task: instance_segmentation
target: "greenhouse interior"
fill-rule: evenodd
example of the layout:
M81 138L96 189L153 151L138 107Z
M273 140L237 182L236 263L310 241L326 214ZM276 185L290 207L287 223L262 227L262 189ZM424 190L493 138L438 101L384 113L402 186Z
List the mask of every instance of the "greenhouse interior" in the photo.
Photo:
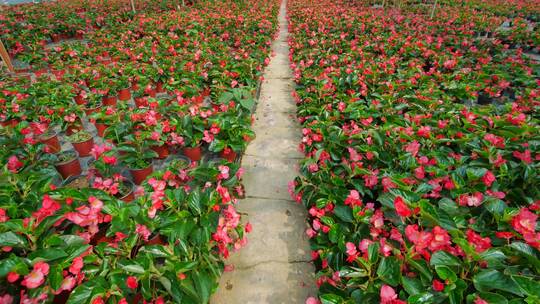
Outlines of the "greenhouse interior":
M0 304L159 304L172 303L199 304L540 304L540 0L0 0Z

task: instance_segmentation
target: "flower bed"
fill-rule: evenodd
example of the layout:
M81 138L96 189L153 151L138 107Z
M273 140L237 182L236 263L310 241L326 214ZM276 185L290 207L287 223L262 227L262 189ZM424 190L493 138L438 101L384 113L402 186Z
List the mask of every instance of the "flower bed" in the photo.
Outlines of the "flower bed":
M368 7L360 3L324 1L314 5L311 1L291 0L289 4L291 58L297 87L298 118L303 125L302 149L306 155L299 176L291 187L292 196L308 208L313 259L316 263L320 302L325 303L532 303L540 301L540 233L538 229L538 215L540 211L539 142L538 108L540 104L538 64L527 60L521 48L513 49L496 30L506 17L468 5L438 8L435 19L429 20L430 6L404 4L401 9ZM480 31L491 31L492 39L478 39ZM319 302L311 297L307 303ZM488 8L491 1L482 1Z
M137 16L132 14L117 1L98 7L73 0L57 6L52 4L11 6L0 14L3 32L19 33L21 24L30 24L31 35L20 37L27 45L14 56L29 65L29 73L0 74L0 159L2 163L0 199L0 303L129 303L206 303L215 289L230 252L243 246L251 226L242 224L233 204L244 195L238 159L254 134L250 129L254 98L263 67L268 61L270 43L277 27L278 2L254 1L249 4L233 1L192 5L175 11L169 2L154 0L139 3ZM83 33L84 40L78 40L50 45L47 41L34 44L46 30L40 19L47 11L50 24L77 29L81 20L93 26ZM114 12L101 18L105 8Z

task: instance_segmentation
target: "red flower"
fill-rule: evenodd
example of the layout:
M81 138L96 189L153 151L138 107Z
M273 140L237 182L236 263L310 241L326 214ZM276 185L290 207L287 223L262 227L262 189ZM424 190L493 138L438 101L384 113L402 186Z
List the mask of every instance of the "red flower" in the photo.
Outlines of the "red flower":
M489 237L485 237L483 238L472 230L468 229L466 233L467 238L468 242L479 252L482 252L490 248L491 248L491 241Z
M408 217L412 215L412 212L404 201L402 197L398 196L397 196L394 201L394 206L398 215L402 217Z
M439 282L441 281L435 279L432 283L432 287L434 290L439 292L444 290L445 284L443 282Z
M20 277L18 273L14 272L9 272L7 276L7 278L8 282L12 283L16 282L19 278Z
M488 187L492 187L491 186L496 179L495 175L490 171L488 170L484 175L482 178L483 183Z
M128 288L132 289L136 289L138 287L138 283L137 278L133 276L129 276L127 279L126 283Z
M429 245L429 249L433 251L436 251L444 249L446 247L451 245L451 238L447 231L442 228L438 226L435 226L432 231L433 237Z
M414 141L405 146L405 151L410 153L414 156L416 156L418 153L420 146L420 144L416 141Z
M521 208L518 214L512 218L511 223L512 227L518 232L522 234L533 233L535 232L536 223L538 216L530 211L526 208Z

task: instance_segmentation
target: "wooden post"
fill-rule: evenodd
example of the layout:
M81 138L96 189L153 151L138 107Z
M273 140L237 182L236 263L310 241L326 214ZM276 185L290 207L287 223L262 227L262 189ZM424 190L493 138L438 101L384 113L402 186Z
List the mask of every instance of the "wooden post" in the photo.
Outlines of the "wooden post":
M130 0L133 13L136 14L135 3L134 5L134 0Z
M13 73L14 71L13 65L12 65L10 56L9 55L9 54L5 48L3 43L0 39L0 55L2 59L5 63L9 71Z
M430 19L433 19L435 12L437 4L437 0L435 0L431 13L431 15Z

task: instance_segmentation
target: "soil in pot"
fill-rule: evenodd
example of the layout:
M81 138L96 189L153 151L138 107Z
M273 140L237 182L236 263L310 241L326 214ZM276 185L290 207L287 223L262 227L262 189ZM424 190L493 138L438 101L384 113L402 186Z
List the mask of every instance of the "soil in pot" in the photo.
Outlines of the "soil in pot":
M90 108L85 108L84 110L87 116L88 115L92 115L90 114L98 112L101 108L102 106L100 105L98 106L97 106Z
M58 138L57 134L58 133L50 131L52 132L47 132L41 135L40 135L38 140L47 147L48 147L50 153L56 153L60 151L61 147Z
M133 182L126 180L120 185L119 190L119 191L115 196L121 200L125 202L130 202L134 200L135 198L134 191L135 187Z
M81 175L77 175L79 176L72 176L68 178L64 181L63 186L67 188L78 189L90 188L90 183L87 176Z
M201 146L196 146L198 147L184 147L183 150L184 155L185 155L190 159L193 161L197 161L201 160L202 155Z
M71 143L75 149L79 154L79 156L84 157L89 156L94 145L94 142L92 136L88 132L84 131L79 131L70 136L69 139Z
M67 179L71 176L81 175L82 171L79 160L75 151L67 151L61 152L58 156L58 161L55 165L56 170L59 172L63 179Z
M133 180L133 181L136 185L140 185L146 178L149 175L153 172L153 167L151 163L148 167L141 169L131 169L129 170L132 176Z

